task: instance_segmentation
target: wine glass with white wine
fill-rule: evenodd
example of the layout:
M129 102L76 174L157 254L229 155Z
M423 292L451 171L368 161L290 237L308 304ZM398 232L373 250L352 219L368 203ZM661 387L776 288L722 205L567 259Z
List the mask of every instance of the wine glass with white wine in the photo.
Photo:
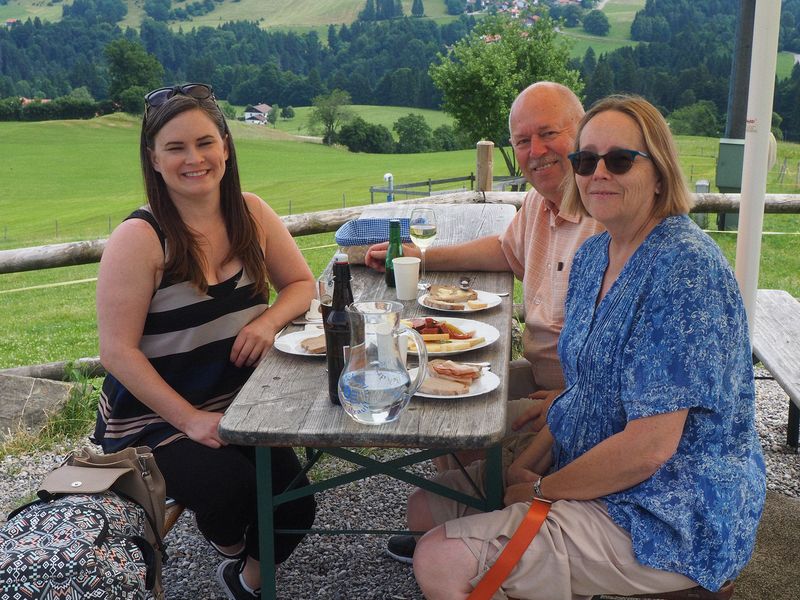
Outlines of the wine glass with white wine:
M416 208L412 210L409 223L410 235L412 242L420 249L421 257L421 266L420 279L418 285L419 289L425 291L430 287L430 283L426 280L425 261L425 253L427 248L432 245L437 235L437 229L436 216L434 210L430 208Z

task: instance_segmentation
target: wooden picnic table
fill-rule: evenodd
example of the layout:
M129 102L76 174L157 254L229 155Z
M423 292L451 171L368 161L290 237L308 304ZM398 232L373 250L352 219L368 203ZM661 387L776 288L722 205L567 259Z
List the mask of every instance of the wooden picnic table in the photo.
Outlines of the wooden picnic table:
M511 320L513 316L513 297L512 293L497 306L487 310L462 314L440 312L420 305L414 300L403 302L403 317L425 316L469 318L493 325L501 334L494 344L457 355L468 361L488 361L502 382L497 389L481 396L457 399L427 399L415 397L396 422L377 426L357 423L329 400L325 358L283 353L274 348L258 367L227 410L220 424L220 435L228 443L256 446L263 599L275 599L273 528L272 514L275 506L304 495L380 473L465 501L467 497L405 471L405 467L457 449L485 448L492 468L487 469L486 496L480 502L470 497L469 502L487 509L498 508L503 504L499 443L504 435L506 422L506 394L511 343ZM270 446L305 446L312 465L324 451L359 466L355 472L275 495L271 487ZM435 204L439 234L435 245L451 244L502 232L515 213L514 206L495 204L447 205ZM351 265L354 300L396 299L394 290L386 286L382 275L362 265ZM468 272L474 279L473 288L489 292L513 292L513 275L509 272ZM352 447L417 448L418 452L383 462L347 449ZM413 206L403 203L365 207L361 217L408 217ZM457 284L461 272L429 272L428 279L434 283ZM379 530L361 530L365 532L387 532Z

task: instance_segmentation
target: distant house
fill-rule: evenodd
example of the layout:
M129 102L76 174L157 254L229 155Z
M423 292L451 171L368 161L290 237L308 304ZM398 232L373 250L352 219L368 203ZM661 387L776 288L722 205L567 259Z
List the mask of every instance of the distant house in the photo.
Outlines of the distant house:
M48 103L52 100L45 98L33 99L25 97L20 97L20 103L23 107L35 102L43 103Z
M244 115L244 119L246 123L259 124L263 125L267 123L267 116L271 109L271 106L263 103L259 104L249 105L245 108Z
M15 18L10 18L5 20L5 27L9 29L15 26L20 24L19 20Z

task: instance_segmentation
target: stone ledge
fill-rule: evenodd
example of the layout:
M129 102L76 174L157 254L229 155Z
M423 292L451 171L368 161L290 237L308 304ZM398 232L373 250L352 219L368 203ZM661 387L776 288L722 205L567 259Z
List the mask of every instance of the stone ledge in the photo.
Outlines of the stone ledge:
M46 379L0 374L0 441L12 434L21 430L27 430L38 431L47 421L48 417L62 408L68 399L74 384Z

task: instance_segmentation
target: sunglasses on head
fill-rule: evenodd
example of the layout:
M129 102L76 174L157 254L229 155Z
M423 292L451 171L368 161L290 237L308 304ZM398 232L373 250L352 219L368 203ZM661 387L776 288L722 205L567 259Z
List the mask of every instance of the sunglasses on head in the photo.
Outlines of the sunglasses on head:
M615 175L621 175L628 172L632 168L634 161L637 156L642 156L643 158L650 159L649 155L640 151L625 149L616 149L610 151L603 155L588 151L581 151L569 154L568 157L576 174L583 176L592 175L595 171L600 160L603 159L606 170Z
M159 88L148 93L144 97L147 107L155 108L162 105L177 94L188 96L199 100L203 100L209 98L213 98L213 88L209 85L198 83L190 83L188 84Z

